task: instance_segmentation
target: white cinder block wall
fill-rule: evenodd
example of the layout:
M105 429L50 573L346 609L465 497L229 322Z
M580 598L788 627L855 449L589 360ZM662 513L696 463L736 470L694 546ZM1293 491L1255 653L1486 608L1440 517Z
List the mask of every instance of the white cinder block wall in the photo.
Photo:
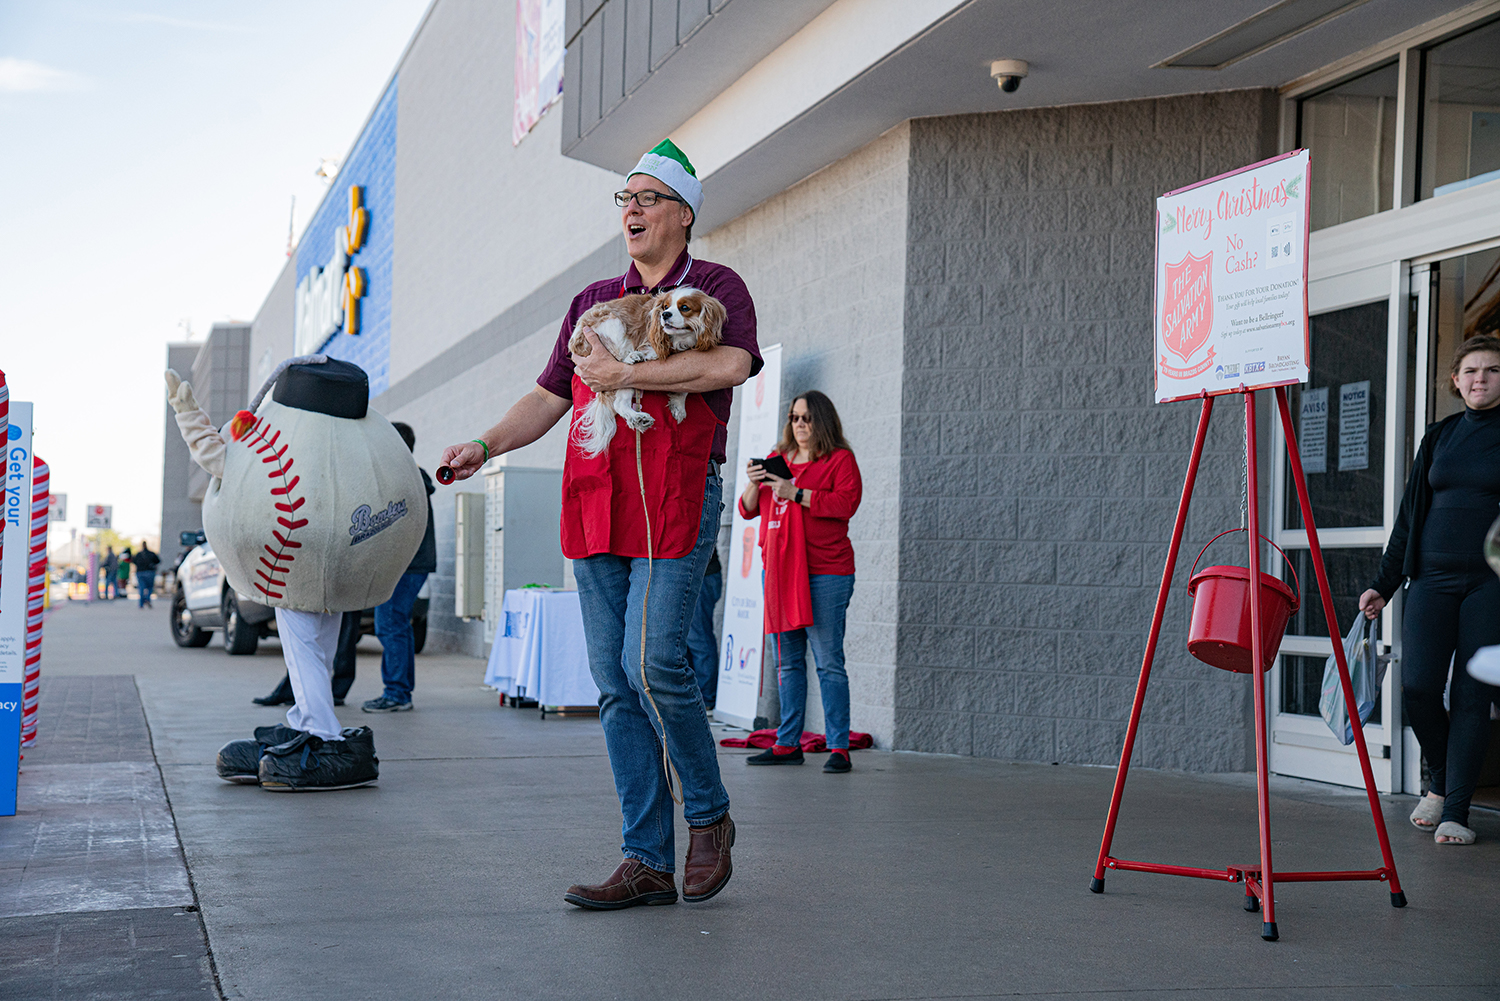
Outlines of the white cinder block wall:
M905 293L909 126L903 123L872 143L692 243L694 255L731 266L744 278L756 303L760 345L783 344L782 401L810 388L826 392L837 407L864 478L864 500L850 527L856 553L856 584L849 612L846 657L851 689L852 729L874 734L878 746L890 747L894 724L896 606L899 580L898 539L904 297ZM810 670L807 730L823 731L821 701ZM761 714L777 720L773 659L768 662ZM730 456L736 455L737 410L730 423ZM737 572L738 562L724 558L725 573Z

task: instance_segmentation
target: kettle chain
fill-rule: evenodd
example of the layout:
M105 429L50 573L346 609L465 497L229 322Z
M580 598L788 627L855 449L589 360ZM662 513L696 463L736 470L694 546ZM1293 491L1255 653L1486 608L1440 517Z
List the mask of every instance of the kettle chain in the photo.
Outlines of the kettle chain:
M1241 460L1240 464L1241 480L1239 494L1241 517L1241 529L1248 529L1248 467L1249 459L1245 425L1241 421L1241 439L1240 448Z

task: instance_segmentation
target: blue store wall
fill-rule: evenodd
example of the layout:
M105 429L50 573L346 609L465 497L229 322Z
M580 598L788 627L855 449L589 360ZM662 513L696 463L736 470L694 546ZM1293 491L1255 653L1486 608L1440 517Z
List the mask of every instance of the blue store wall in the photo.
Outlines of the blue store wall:
M397 79L393 79L302 237L296 252L296 276L299 284L311 270L326 265L334 251L336 230L348 222L348 191L351 185L364 187L364 204L369 216L365 245L351 257L350 266L364 269L366 278L366 293L360 304L359 332L352 337L340 332L332 335L321 350L330 356L358 364L369 374L371 397L384 393L389 384L391 296L394 236L395 170L397 127Z

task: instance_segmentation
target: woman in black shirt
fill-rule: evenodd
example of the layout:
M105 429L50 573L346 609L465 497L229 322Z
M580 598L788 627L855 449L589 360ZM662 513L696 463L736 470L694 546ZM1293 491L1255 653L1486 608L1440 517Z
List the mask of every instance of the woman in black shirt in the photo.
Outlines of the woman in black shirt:
M1500 510L1500 338L1481 334L1459 346L1452 368L1453 393L1463 399L1467 409L1432 426L1422 441L1376 581L1360 596L1360 609L1373 620L1404 580L1410 579L1403 615L1402 683L1405 709L1430 770L1431 786L1410 817L1413 826L1432 831L1438 844L1473 844L1476 833L1467 826L1471 796L1488 747L1490 704L1500 698L1500 688L1475 681L1464 668L1479 647L1500 643L1500 582L1484 561L1483 538ZM1442 704L1451 662L1453 666L1448 711Z

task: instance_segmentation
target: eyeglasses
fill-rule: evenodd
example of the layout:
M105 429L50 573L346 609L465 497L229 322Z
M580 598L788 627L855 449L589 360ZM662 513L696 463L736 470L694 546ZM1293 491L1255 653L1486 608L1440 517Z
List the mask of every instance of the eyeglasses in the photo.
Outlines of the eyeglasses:
M809 414L789 414L788 421L792 424L806 424L810 426L813 422L813 417Z
M648 208L653 206L660 200L674 201L684 205L688 204L685 200L679 197L649 189L636 192L623 190L615 193L614 198L615 203L618 207L625 208L633 198L641 208Z

